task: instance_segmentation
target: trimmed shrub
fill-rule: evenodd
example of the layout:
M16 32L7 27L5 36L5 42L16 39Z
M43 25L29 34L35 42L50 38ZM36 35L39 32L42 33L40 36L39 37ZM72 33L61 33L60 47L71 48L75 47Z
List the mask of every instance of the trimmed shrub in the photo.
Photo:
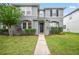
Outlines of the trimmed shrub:
M8 29L0 29L0 34L8 34Z
M50 34L60 34L63 30L63 28L61 27L51 27Z
M8 32L8 29L0 29L0 32Z
M34 35L36 31L36 29L25 29L25 33L28 35Z

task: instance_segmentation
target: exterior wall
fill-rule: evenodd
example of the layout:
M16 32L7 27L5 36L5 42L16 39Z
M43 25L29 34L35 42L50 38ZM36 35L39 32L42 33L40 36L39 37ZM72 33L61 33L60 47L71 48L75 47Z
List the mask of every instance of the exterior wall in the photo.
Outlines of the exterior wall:
M29 20L33 23L33 20L37 18L38 16L38 7L33 7L35 6L31 7L33 6L26 7L28 6L23 6L25 7L20 7L21 11L23 12L23 16L21 18L22 24L21 22L21 27L23 30L23 21L28 20ZM34 24L32 24L32 25L33 25ZM33 26L32 27L33 29Z
M21 28L23 31L23 22L21 22Z
M23 11L23 15L26 16L34 17L38 17L38 7L33 7L29 6L31 7L20 7L21 11Z
M34 6L22 6L24 7L20 7L21 11L23 11L23 16L21 17L21 21L29 20L32 21L33 24L33 20L38 18L38 7ZM22 27L20 28L24 29L22 28L23 26L23 22L21 25Z
M63 18L63 9L54 8L56 9L51 8L53 9L45 9L45 18L59 18L57 17L62 18ZM57 14L57 9L58 11L58 17ZM52 12L53 13L50 12L51 10ZM49 15L52 14L52 16Z
M51 22L55 21L58 22L59 22L59 27L63 27L63 18L53 18L55 19L51 18L50 21Z
M59 27L63 27L63 9L57 8L54 9L49 9L45 10L45 18L49 20L47 21L49 22L45 23L45 34L48 35L51 28L50 24L53 22L57 22L59 25ZM52 10L52 15L49 14L51 14L50 11Z
M79 33L79 26L78 28L79 24L79 11L77 11L65 17L64 18L64 22L63 20L64 24L65 26L66 24L66 29L63 30L66 32L72 32Z
M33 21L32 28L35 29L36 29L36 33L34 34L38 35L39 33L38 29L39 31L38 26L38 21Z
M62 9L60 8L54 8L41 10L40 11L39 6L32 6L34 5L29 6L25 5L27 6L21 6L20 8L22 12L23 10L23 16L21 17L21 21L28 20L30 20L32 23L32 28L36 29L36 33L34 34L38 35L40 32L40 28L39 21L40 19L44 21L44 31L45 35L48 35L49 34L50 26L50 22L55 21L59 22L59 26L62 27L63 27L63 7ZM21 24L21 28L23 29L23 21ZM49 15L51 14L50 10L52 10L52 16ZM58 11L58 17L57 14L57 9ZM26 28L28 27L27 25ZM38 11L39 9L39 13Z
M20 7L20 8L23 12L24 16L32 16L32 7Z
M59 27L63 27L63 9L57 8L52 9L54 8L45 10L45 18L49 20L49 25L48 26L50 31L50 23L54 22L54 21L59 23ZM50 10L52 10L52 16L50 16ZM58 10L58 14L57 16L57 12Z
M44 33L45 35L49 35L49 21L45 21L44 26Z

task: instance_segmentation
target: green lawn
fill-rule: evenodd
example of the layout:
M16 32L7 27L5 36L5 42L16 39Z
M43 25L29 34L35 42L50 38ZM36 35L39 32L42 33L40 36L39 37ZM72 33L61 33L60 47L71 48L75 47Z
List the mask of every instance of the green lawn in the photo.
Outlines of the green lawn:
M54 35L46 36L46 40L50 51L52 53L50 54L59 55L74 55L79 54L79 34L67 33L66 33L62 35Z
M6 36L0 36L0 55L27 55L28 54L29 55L34 53L35 48L37 41L37 36L12 36L14 37Z

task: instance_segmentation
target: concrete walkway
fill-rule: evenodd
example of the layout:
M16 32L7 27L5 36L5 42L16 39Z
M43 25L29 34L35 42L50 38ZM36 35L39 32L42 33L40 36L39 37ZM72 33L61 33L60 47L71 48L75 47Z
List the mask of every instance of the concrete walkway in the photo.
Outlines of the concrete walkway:
M35 50L34 55L50 55L50 52L46 43L46 41L44 35L45 34L39 34L38 40Z

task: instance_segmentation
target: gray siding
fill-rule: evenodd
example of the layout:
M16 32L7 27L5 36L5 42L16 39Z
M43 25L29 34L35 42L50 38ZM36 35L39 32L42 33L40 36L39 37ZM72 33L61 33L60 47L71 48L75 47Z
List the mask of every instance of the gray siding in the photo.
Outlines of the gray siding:
M33 29L36 29L36 33L34 34L38 35L39 34L38 31L38 21L33 21L33 26L32 24Z
M64 21L64 25L66 25L66 28L63 30L66 32L72 32L79 33L79 26L78 28L79 24L79 10L75 11L77 12L74 12L71 14L65 17L63 23Z

